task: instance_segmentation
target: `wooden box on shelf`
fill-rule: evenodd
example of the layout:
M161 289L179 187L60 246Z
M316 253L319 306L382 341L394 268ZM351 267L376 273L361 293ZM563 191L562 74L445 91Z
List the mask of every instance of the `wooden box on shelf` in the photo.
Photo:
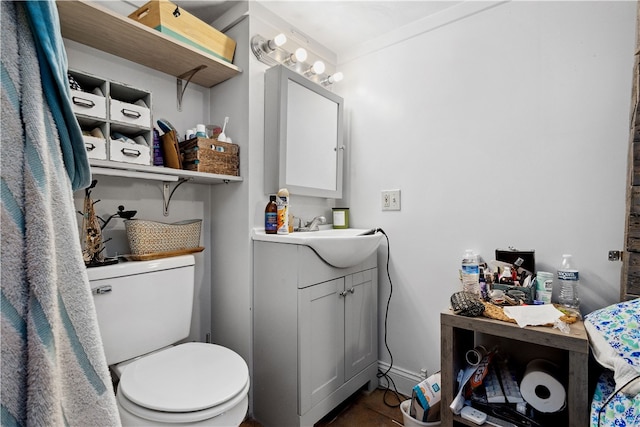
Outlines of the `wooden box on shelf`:
M166 34L171 37L231 63L235 54L236 42L221 32L192 15L183 9L166 0L152 0L128 16L133 20Z
M193 138L179 143L182 160L183 169L187 170L233 176L239 176L239 148L237 144L231 143L221 142L215 139L201 138Z

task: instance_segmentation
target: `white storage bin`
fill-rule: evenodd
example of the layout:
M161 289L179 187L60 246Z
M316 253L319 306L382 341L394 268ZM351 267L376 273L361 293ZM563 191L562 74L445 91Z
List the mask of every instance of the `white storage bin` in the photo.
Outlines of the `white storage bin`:
M70 70L68 74L71 91L71 98L74 112L83 132L83 138L89 158L144 165L151 165L151 148L153 139L151 109L151 92L135 88L125 84L112 81L80 71Z
M410 411L411 399L409 399L402 402L400 406L403 417L404 424L403 422L404 427L423 427L440 426L442 421L428 422L422 422L417 420L410 415Z
M110 141L109 154L109 159L113 161L146 165L150 165L151 161L150 152L150 148L146 145L126 143L121 140L112 140Z
M99 138L91 136L84 135L83 137L84 143L87 153L88 158L92 159L107 160L106 140L103 138Z
M110 120L133 125L134 125L146 128L150 128L151 122L150 109L142 106L121 101L114 99L110 99Z
M75 90L71 90L71 96L72 106L74 113L86 116L102 119L106 119L106 98L103 96L96 95L92 93Z

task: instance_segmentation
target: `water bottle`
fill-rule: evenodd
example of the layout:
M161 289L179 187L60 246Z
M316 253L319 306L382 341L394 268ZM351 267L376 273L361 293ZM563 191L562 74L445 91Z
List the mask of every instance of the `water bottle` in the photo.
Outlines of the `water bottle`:
M472 251L474 250L467 249L462 260L461 274L463 291L469 292L479 296L481 296L479 281L479 264L477 255Z
M579 273L573 262L572 255L568 254L564 254L561 266L556 273L559 281L560 286L559 305L578 309L579 307L578 289L579 277Z

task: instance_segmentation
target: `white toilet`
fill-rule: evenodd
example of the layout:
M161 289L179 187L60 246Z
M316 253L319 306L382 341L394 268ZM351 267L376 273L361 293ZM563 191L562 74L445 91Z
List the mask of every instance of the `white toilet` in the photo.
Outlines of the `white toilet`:
M107 362L119 379L116 395L122 426L144 425L217 426L238 426L246 416L248 406L249 374L246 362L236 353L218 345L192 342L172 345L189 336L194 294L194 257L190 255L148 261L127 262L87 269L92 290Z

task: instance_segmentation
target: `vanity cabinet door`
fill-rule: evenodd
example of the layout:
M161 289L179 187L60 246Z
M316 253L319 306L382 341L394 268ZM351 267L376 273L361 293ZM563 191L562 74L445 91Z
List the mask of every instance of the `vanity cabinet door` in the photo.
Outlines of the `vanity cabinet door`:
M347 381L378 359L377 311L377 269L370 269L345 277L345 287L346 295L344 299L345 311L345 381Z
M299 413L301 416L344 384L344 303L345 297L342 293L344 289L344 277L301 289L298 293L298 304L299 364L299 384L300 388Z

